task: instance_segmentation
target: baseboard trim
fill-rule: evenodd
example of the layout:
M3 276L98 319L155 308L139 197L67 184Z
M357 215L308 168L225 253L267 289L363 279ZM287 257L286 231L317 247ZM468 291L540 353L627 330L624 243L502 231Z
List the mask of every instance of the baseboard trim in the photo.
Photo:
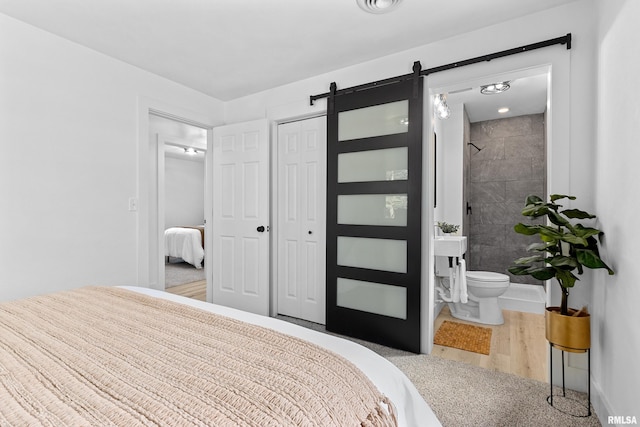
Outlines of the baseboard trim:
M613 414L610 403L608 402L601 389L598 383L592 379L591 382L591 401L594 411L600 422L603 426L610 425L608 422L609 416Z

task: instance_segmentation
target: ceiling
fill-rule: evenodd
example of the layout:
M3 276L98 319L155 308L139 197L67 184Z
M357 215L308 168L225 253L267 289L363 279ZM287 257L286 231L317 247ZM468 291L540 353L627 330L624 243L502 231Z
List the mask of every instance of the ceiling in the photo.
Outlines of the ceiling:
M468 82L469 84L449 88L447 94L447 102L450 107L457 104L464 104L471 123L530 114L536 114L543 113L547 107L547 89L548 75L545 70L538 69L509 75L502 75L491 81ZM502 93L486 95L480 92L480 86L501 81L508 81L511 88ZM502 113L497 110L507 107L509 111Z
M406 0L390 14L375 15L364 12L351 0L147 0L0 0L0 12L140 68L164 77L224 101L230 100L394 53L570 2L575 0Z

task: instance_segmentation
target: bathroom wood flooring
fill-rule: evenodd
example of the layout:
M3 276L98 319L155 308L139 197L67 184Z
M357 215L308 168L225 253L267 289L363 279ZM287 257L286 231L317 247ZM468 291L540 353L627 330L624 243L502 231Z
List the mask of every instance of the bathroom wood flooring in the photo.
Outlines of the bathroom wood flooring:
M490 355L485 355L438 345L434 345L432 354L447 359L465 362L470 364L541 381L547 383L548 369L548 357L547 350L548 346L545 336L545 328L544 315L514 311L503 310L504 324L499 326L476 324L452 317L449 310L445 305L435 322L436 331L445 320L491 328L492 332Z
M547 344L545 337L544 315L503 310L505 324L497 326L470 323L474 325L492 328L491 348L489 356L448 347L434 345L432 354L447 359L455 360L520 376L546 382L548 373L547 367L548 363ZM169 288L165 291L172 293L204 301L206 300L206 281L199 281ZM449 309L445 306L435 321L435 330L440 327L444 319L462 323L469 323L451 316Z

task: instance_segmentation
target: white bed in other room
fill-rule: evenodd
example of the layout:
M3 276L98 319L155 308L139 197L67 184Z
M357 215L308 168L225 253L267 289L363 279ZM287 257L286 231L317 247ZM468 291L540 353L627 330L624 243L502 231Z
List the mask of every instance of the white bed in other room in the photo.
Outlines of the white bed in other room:
M165 256L170 257L182 258L186 262L192 265L198 269L202 268L202 262L204 258L204 226L196 226L192 227L172 227L165 230L164 235Z
M431 409L421 396L415 387L402 371L385 358L355 342L313 330L274 318L259 315L151 289L136 287L125 287L125 288L156 297L178 302L249 323L272 329L313 343L334 352L348 360L360 369L373 383L380 391L388 397L395 406L398 414L398 425L408 427L440 426L441 424Z

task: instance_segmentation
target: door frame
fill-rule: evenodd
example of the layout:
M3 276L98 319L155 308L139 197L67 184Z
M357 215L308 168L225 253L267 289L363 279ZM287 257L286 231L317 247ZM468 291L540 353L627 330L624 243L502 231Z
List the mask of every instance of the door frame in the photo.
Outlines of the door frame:
M516 55L496 61L479 63L471 66L432 75L425 86L425 99L433 99L433 95L453 88L457 85L468 87L471 82L486 81L493 81L492 79L533 70L538 71L547 70L549 80L547 87L547 112L546 147L547 151L546 162L546 193L572 194L569 168L564 167L569 163L571 151L571 55L562 49L542 49L529 52L525 55ZM573 384L582 384L575 378L582 378L584 370L567 366L567 381ZM429 256L429 268L428 275L430 295L435 296L434 260ZM557 287L552 286L548 280L546 284L547 306L551 300L559 298ZM430 306L429 325L430 335L427 340L432 344L426 350L430 353L433 347L433 327L435 319L432 306ZM433 103L427 103L429 117L433 117ZM434 125L429 121L425 131L434 132ZM433 234L433 226L428 230Z
M158 228L159 221L158 196L158 173L152 175L151 165L157 163L151 148L149 129L149 114L154 114L166 118L202 128L207 130L207 151L205 159L205 198L204 202L205 216L205 235L209 234L212 220L212 211L213 201L211 189L212 139L212 128L221 125L222 121L214 123L206 112L196 112L139 95L137 108L138 118L138 176L137 195L133 198L137 199L138 205L136 221L138 237L138 272L137 285L164 291L157 279L160 269L158 265L162 259L156 255L160 253L160 246L157 239L152 238ZM206 294L207 301L211 302L212 288L212 278L210 269L205 269L207 285ZM205 238L205 265L211 265L211 251L210 244ZM157 140L152 143L157 146Z
M168 145L184 148L193 147L205 151L205 175L203 177L205 188L205 204L203 207L203 217L207 215L206 205L207 191L207 171L209 168L207 162L209 158L207 150L194 146L192 142L188 140L168 135L161 134L157 134L157 177L158 189L157 222L158 250L156 255L158 258L158 287L162 290L166 290L165 275L165 265L164 236L165 226L164 221L166 217L165 192L159 190L165 187L165 169L166 155L165 146ZM205 279L208 273L209 263L204 262ZM207 242L205 238L204 244L206 249ZM208 137L210 130L206 128ZM207 252L205 251L205 257Z

